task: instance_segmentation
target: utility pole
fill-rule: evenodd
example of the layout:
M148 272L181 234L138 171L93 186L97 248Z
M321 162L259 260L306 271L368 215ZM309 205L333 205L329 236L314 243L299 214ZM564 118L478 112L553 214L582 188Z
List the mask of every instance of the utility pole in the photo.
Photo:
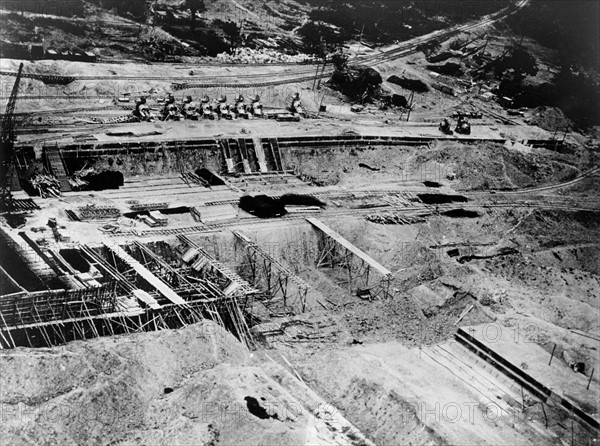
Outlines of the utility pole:
M413 105L414 97L414 91L412 91L409 99L410 103L408 108L408 112L406 121L408 122L409 120Z
M320 61L317 65L317 70L316 68L315 76L313 82L312 89L314 92L315 87L319 72L320 65Z
M549 366L550 366L554 355L555 350L557 345L555 344L553 348L549 362Z
M326 53L323 58L323 64L321 72L321 76L319 76L317 85L317 89L320 89L321 85L321 81L323 77L325 70L327 59Z
M362 45L362 40L364 29L364 25L363 23L361 30L360 36L359 39L358 56L359 58L360 56Z

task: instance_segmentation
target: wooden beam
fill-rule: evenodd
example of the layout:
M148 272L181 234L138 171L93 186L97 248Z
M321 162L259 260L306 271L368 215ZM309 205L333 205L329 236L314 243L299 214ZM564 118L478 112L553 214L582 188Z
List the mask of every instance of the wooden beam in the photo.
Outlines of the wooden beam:
M311 224L336 242L361 259L382 275L390 278L392 275L391 271L386 268L362 251L336 232L317 219L310 217L305 219Z

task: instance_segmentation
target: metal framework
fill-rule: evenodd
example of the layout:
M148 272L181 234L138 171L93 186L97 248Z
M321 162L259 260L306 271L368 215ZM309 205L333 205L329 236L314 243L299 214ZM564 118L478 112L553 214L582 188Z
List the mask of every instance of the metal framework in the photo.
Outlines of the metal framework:
M388 297L392 278L391 272L343 237L320 221L314 218L305 219L316 229L319 235L318 248L318 254L316 262L317 268L323 267L336 268L345 270L347 278L344 282L350 292L362 298L372 299L377 297L382 298Z
M306 303L309 286L286 266L272 257L246 235L238 231L232 231L238 243L235 248L241 247L244 251L242 263L247 274L247 280L255 286L259 287L268 297L269 301L260 301L272 312L277 301L282 300L284 312L294 313L298 311L304 312L306 308Z
M12 211L14 206L13 198L11 193L14 169L14 160L15 156L14 151L14 143L15 139L14 132L14 113L20 80L22 75L23 64L21 62L16 78L6 109L1 126L0 145L0 211Z
M248 296L259 294L259 290L253 287L245 280L227 266L217 260L204 250L200 246L184 235L177 235L178 239L188 247L194 250L192 261L194 260L192 268L198 270L202 270L217 277L226 283L227 285L224 291L226 295L234 294Z
M236 293L226 294L220 285L212 281L213 276L208 275L197 277L189 267L174 266L140 242L129 246L80 246L81 253L102 275L105 282L101 287L70 291L49 291L30 293L24 291L0 297L0 348L57 346L73 340L165 329L175 329L204 320L210 319L232 332L248 345L254 343L246 320L247 299L243 300L244 294Z

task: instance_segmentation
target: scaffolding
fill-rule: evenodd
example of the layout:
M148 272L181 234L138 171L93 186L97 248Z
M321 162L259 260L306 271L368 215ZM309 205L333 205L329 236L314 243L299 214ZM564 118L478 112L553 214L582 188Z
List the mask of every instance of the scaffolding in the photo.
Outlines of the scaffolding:
M242 264L246 267L247 279L255 286L260 287L269 299L260 301L272 312L277 301L282 300L284 312L289 313L304 312L306 308L306 303L309 286L286 266L267 253L257 244L244 234L238 231L232 231L238 243L235 248L241 247L244 251Z
M236 292L228 293L218 284L213 281L214 275L208 274L197 277L192 269L184 265L174 266L146 246L136 242L125 246L114 245L80 246L80 252L100 273L104 282L99 287L76 290L45 291L32 293L20 292L0 297L0 348L33 347L49 347L61 345L74 340L83 340L98 337L179 328L210 319L234 334L243 342L250 346L253 342L246 320L247 297L242 291L254 289L236 287Z
M253 296L261 292L252 286L245 280L223 263L218 261L212 256L185 235L177 235L178 239L188 247L188 251L184 255L184 261L191 263L193 269L197 271L203 271L211 275L220 281L224 281L226 285L224 291L225 295L230 295Z
M338 268L344 270L347 277L345 281L349 291L359 297L369 299L389 297L392 275L390 271L322 222L314 218L305 219L316 229L319 236L318 245L318 252L316 264L317 268L326 267L333 269Z

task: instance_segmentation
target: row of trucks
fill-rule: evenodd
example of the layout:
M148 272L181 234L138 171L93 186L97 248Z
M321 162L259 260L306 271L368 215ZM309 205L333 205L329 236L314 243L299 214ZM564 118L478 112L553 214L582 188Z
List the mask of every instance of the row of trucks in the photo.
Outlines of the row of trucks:
M148 105L145 97L138 98L132 115L139 121L150 122L157 120L168 121L193 120L207 119L211 120L222 119L230 120L267 117L260 100L260 96L256 95L248 105L245 101L244 95L239 94L232 103L227 103L227 96L221 95L217 100L211 100L207 94L202 98L199 104L193 100L192 96L186 96L180 105L172 95L168 97L158 116L154 115ZM299 120L300 116L305 116L299 93L295 93L287 109L281 113L275 113L275 117L279 120Z

